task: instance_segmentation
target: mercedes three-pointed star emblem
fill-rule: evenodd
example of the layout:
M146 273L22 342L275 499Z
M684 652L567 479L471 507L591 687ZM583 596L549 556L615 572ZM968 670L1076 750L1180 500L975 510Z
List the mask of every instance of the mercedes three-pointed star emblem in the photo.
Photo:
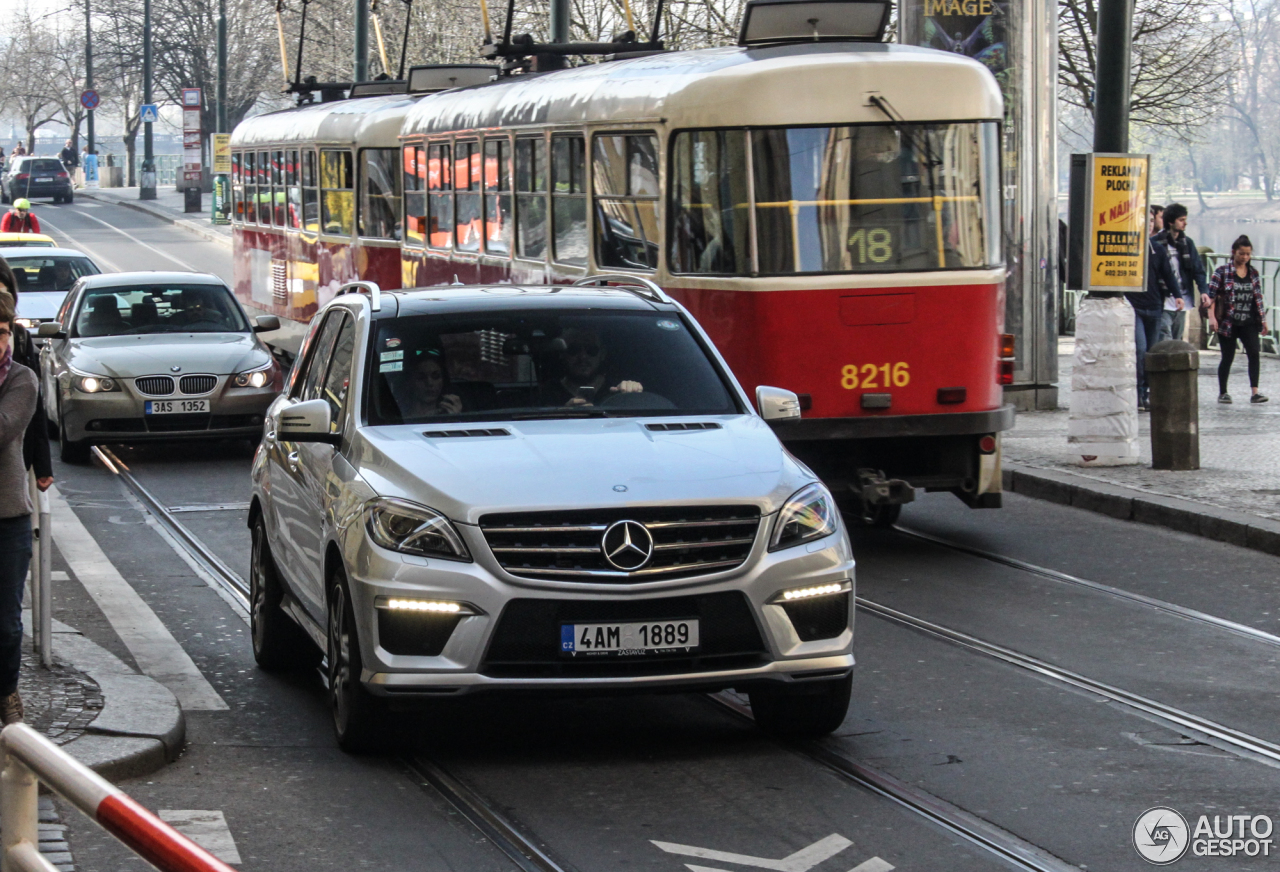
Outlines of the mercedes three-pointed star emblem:
M654 549L654 544L652 536L644 525L632 520L622 520L609 525L602 538L601 549L607 562L615 568L624 571L632 571L640 569L651 559Z

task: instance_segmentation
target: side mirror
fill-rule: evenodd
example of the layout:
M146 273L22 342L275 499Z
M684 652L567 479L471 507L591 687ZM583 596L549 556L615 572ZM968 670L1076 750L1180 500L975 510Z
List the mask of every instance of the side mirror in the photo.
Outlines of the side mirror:
M280 411L276 432L278 441L297 442L312 442L338 445L341 441L341 435L330 432L331 418L331 409L328 402L323 399L299 402Z
M255 322L252 329L254 333L268 332L280 329L280 322L278 317L273 315L263 315L255 318Z
M37 329L37 337L47 338L66 339L66 334L61 323L54 321L42 322Z
M801 417L801 412L799 398L794 392L770 386L759 386L756 390L756 400L758 409L762 418L767 421L779 421L796 420Z

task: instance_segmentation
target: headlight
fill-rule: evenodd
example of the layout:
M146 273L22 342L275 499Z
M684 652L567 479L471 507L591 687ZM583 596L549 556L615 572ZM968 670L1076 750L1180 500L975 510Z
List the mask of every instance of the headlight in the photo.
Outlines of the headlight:
M14 323L16 323L24 328L29 330L35 328L39 323L37 319L21 318L16 318Z
M402 500L385 498L370 501L366 506L368 531L374 542L385 548L405 553L471 562L471 556L461 538L448 519L432 509Z
M119 391L120 387L112 378L103 376L81 375L75 375L72 379L73 383L77 390L86 393L93 393Z
M826 488L820 482L814 482L792 495L781 510L775 524L769 547L770 551L780 550L830 535L836 531L838 524L834 500Z
M272 379L274 364L269 363L262 367L236 374L234 378L234 384L239 387L261 388L267 385Z

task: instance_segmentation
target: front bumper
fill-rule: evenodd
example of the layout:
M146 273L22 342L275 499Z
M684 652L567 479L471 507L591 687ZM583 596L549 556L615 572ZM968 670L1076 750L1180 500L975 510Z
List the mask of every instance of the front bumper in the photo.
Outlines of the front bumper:
M162 397L145 396L135 390L132 379L118 379L119 391L88 394L75 389L68 381L60 386L62 418L69 440L90 442L168 440L194 438L235 438L260 436L265 411L278 393L274 387L240 388L230 384L231 376L221 375L212 391L198 395L175 394ZM189 400L208 399L210 409L209 413L146 415L145 408L146 400Z
M759 683L829 679L847 674L853 666L853 556L844 529L822 540L771 554L766 549L768 524L762 524L749 558L737 569L696 578L634 585L533 581L509 575L499 566L477 528L458 525L476 562L466 563L413 557L381 549L361 533L351 537L358 545L345 561L359 630L364 668L361 679L373 694L391 697L438 696L482 691L597 692L722 689ZM692 615L663 611L675 602L684 610L693 602L741 602L739 612L759 644L720 656L549 659L533 646L558 644L558 629L547 626L550 621L575 619L630 620L617 615L640 615L640 620L676 619ZM456 622L438 654L425 656L388 651L377 604L391 597L465 602L476 614L447 620ZM847 614L829 637L804 640L783 606L772 602L784 589L845 581L841 603ZM544 614L537 632L521 634L507 621L531 612ZM707 613L703 612L703 650L709 652ZM512 651L529 650L528 662L512 662ZM556 640L541 640L553 632Z

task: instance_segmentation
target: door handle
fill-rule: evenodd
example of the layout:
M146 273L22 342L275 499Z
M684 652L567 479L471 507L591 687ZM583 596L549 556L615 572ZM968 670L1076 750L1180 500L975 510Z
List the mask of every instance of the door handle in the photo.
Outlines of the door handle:
M296 472L298 468L299 456L299 451L295 450L287 454L287 460L291 468Z

